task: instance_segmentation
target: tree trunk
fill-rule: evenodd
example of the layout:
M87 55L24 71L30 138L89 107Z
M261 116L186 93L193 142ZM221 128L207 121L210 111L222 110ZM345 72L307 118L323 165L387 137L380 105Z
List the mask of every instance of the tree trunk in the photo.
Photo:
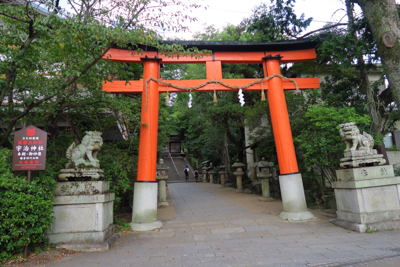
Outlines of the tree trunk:
M224 130L223 137L223 143L222 160L223 163L226 167L226 169L229 174L230 171L231 164L229 156L228 140L226 132Z
M223 124L223 126L225 130L225 132L229 140L233 143L234 143L237 149L237 157L239 161L246 164L246 160L245 162L243 162L244 156L244 135L245 137L244 130L244 126L240 127L239 128L239 138L237 138L231 133L227 119L224 119Z
M390 84L389 88L398 106L400 106L400 21L395 0L352 0L352 2L356 3L361 7L371 29L378 48L378 53L381 58L384 72L386 74Z
M383 123L382 119L379 115L377 99L375 96L369 80L368 74L366 70L364 59L361 56L357 59L362 81L362 84L366 91L367 103L369 114L372 120L372 124L374 131L377 135L382 135ZM349 22L349 30L350 34L354 35L354 38L357 38L357 34L354 27L353 7L349 0L347 0L346 3L347 11ZM389 164L388 158L384 144L376 146L378 153L382 154L386 160L387 164Z

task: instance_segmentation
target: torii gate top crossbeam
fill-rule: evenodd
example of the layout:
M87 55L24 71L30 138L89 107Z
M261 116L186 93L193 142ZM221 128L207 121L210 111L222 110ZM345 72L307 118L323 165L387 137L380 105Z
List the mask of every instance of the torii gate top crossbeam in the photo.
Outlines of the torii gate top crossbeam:
M151 58L160 58L163 64L168 64L201 63L212 61L220 61L223 63L263 63L263 58L269 55L281 55L281 63L299 62L310 61L316 59L315 49L316 43L306 39L301 40L293 40L280 42L266 43L242 42L230 42L220 41L216 42L190 41L163 41L167 44L176 44L184 46L186 48L191 48L196 47L200 50L208 50L212 52L199 57L183 56L175 57L170 57L163 55L153 47L139 46L137 48L131 47L127 49L123 49L116 47L110 49L103 58L117 62L132 63L142 63L141 59L146 57ZM133 51L139 49L144 50L141 52Z

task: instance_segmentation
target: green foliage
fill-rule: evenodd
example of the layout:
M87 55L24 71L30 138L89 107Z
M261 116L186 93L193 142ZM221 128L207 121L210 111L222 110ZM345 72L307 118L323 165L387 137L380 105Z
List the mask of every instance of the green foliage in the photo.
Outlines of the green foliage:
M98 157L100 161L101 167L104 170L105 180L111 182L110 191L115 193L114 208L114 212L122 208L129 208L132 203L132 198L134 182L136 181L137 156L137 148L134 144L130 144L128 141L122 140L122 141L110 143L104 143Z
M336 180L334 170L339 168L339 163L344 151L344 144L339 134L338 125L347 122L356 122L362 132L370 122L370 118L366 115L362 116L356 113L354 108L348 107L344 107L339 109L315 105L308 108L302 123L297 127L301 127L298 135L293 139L301 154L302 162L301 166L305 169L301 172L306 176L314 176L316 170L330 181Z
M268 106L263 105L261 109L257 108L260 92L245 92L246 105L242 107L238 104L237 92L217 92L218 103L212 103L213 93L192 93L193 99L193 108L187 109L188 94L180 94L172 109L173 110L170 133L179 132L184 147L196 158L202 160L210 160L216 165L221 164L230 164L229 160L238 159L245 163L244 152L244 136L245 118L250 120L246 123L251 126L256 121L261 118L255 114L265 115ZM299 19L295 14L293 8L294 0L275 0L273 6L261 5L255 9L253 14L250 18L245 20L239 25L227 25L221 32L213 26L207 26L203 32L198 32L194 35L194 39L202 41L253 41L258 42L283 40L301 33L309 24L312 19L304 19L303 14ZM260 78L265 76L261 64L222 64L223 78ZM176 77L181 77L185 79L204 79L205 75L204 65L193 65L191 66L176 66L174 70L168 69L164 77L172 77L174 73ZM270 154L275 150L270 141L262 152Z
M400 166L398 165L394 165L394 172L395 176L400 176Z
M56 174L52 166L48 165L45 171L32 172L32 182L28 184L26 176L14 175L11 171L12 151L0 147L0 246L0 263L14 254L23 251L25 245L33 246L39 243L45 242L45 236L54 218L52 217L53 197L52 191L55 185L55 178ZM22 175L26 174L18 172Z
M271 0L272 5L262 4L255 8L251 17L241 23L247 25L247 32L254 34L254 39L260 42L271 42L290 39L291 38L296 37L308 27L312 20L312 18L305 19L303 14L298 18L294 11L294 6L295 0Z
M69 1L71 15L53 4L60 2L46 1L30 1L24 6L1 3L0 19L6 24L0 37L0 53L4 58L0 63L0 73L4 74L0 79L0 103L8 99L8 106L1 105L1 112L6 115L0 118L0 123L8 129L0 141L0 145L5 144L16 123L28 121L33 124L43 123L54 139L57 132L57 121L64 116L71 125L80 124L82 110L93 114L100 109L105 109L104 104L112 102L101 89L103 80L115 78L124 79L140 78L142 67L138 64L125 64L102 59L110 48L116 46L126 49L129 43L130 47L139 51L142 44L157 47L160 52L172 56L172 51L187 55L200 52L196 49L185 50L182 46L174 45L160 44L157 35L151 28L160 27L177 31L187 29L182 23L186 21L193 21L193 18L180 12L167 12L163 7L147 12L154 1L135 1L135 4L127 4L126 0L118 0L114 2L115 7L110 10L108 5L98 1L79 1ZM169 1L156 1L159 6L178 5L185 9L198 8L198 4L173 0ZM44 12L37 12L36 6L41 7ZM79 129L73 129L79 138ZM146 15L145 23L140 22ZM119 109L114 116L121 114ZM116 97L120 100L125 97Z
M400 118L400 114L394 103L393 96L390 92L389 88L384 88L385 82L384 74L382 70L381 60L378 55L376 41L375 43L371 29L364 16L355 14L352 1L346 1L348 19L349 21L347 27L333 27L323 31L323 33L313 38L320 43L317 48L317 60L313 67L315 72L327 77L321 82L322 96L323 101L328 105L338 108L345 106L351 106L355 108L358 113L366 113L370 114L372 121L372 128L377 136L384 135L393 130L396 123ZM379 146L378 151L384 154L384 146Z

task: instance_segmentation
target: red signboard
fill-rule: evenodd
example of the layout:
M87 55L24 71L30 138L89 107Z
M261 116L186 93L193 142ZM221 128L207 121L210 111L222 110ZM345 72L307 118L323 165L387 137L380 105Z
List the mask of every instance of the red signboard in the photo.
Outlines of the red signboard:
M27 170L25 171L43 170L45 169L46 159L47 137L47 132L44 131L34 126L31 125L27 127L16 132L14 137L13 158L13 170Z

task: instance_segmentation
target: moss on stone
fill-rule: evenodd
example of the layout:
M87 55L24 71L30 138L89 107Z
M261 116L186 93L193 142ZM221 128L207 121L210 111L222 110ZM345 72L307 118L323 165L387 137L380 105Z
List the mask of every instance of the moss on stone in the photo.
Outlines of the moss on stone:
M148 223L155 222L157 219L157 210L154 210L150 209L144 211L139 214L138 213L134 214L133 218L133 222L136 223Z

